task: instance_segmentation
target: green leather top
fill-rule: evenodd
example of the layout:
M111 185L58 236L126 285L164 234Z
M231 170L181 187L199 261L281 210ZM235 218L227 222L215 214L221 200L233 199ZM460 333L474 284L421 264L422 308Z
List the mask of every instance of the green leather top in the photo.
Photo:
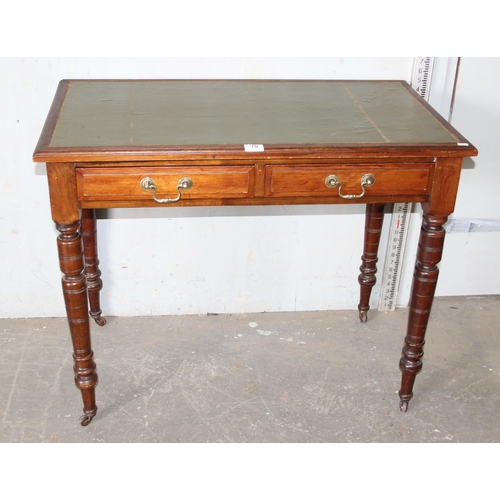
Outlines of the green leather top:
M271 144L352 144L457 143L458 139L437 120L400 81L217 81L176 80L164 81L88 81L76 80L70 82L55 128L48 147L143 146L216 145Z

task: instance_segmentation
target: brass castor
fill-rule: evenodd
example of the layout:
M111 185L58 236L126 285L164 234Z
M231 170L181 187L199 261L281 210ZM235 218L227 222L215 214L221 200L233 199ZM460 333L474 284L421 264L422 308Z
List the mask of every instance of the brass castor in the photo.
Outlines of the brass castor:
M80 417L80 422L82 426L86 426L89 425L93 418L93 416L86 415L82 415L84 416Z
M366 323L367 321L367 315L368 311L366 310L359 310L359 318L361 323Z
M100 326L104 326L106 323L106 319L103 317L98 317L94 318L95 322Z
M106 323L106 319L103 317L99 315L100 316L92 316L97 325L102 326L104 326Z

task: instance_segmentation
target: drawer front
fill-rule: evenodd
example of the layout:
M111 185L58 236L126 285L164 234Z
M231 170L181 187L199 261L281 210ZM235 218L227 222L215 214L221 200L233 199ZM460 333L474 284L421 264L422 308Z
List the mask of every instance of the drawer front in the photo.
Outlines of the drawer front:
M158 200L171 199L178 196L177 187L181 179L189 178L192 184L188 189L181 189L181 199L194 199L243 198L253 196L255 181L255 166L219 167L161 167L157 167L77 168L77 176L78 196L80 201L118 200L125 201L136 201L153 200L153 188L148 190L141 187L141 181L147 178L151 179L156 189L155 195Z
M301 165L293 166L279 165L266 167L265 195L271 197L300 196L308 197L315 196L327 197L331 196L338 197L340 192L342 196L361 195L363 191L362 180L366 174L372 174L374 181L371 185L364 186L366 196L373 195L411 195L424 194L428 192L433 166L432 162L422 164L403 164L315 165ZM332 179L334 175L339 182L335 183ZM327 177L331 187L327 186Z

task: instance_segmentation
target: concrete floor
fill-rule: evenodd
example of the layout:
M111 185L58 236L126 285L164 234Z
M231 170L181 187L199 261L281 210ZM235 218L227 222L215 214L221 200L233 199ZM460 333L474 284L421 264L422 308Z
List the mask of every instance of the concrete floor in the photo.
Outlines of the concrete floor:
M423 371L418 375L409 409L405 415L398 410L399 362L408 313L405 308L389 314L370 310L368 324L359 323L356 311L277 313L230 315L110 318L103 329L92 323L93 344L100 380L97 390L98 414L88 427L79 425L82 405L80 394L73 382L71 344L65 318L0 319L0 443L34 442L124 442L201 442L332 443L499 442L500 383L500 343L498 339L500 319L500 296L436 299L428 329Z

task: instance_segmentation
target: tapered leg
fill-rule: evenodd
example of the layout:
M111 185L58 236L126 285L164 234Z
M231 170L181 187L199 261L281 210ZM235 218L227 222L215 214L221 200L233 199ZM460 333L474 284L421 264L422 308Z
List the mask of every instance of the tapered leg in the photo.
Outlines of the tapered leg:
M411 295L407 334L405 340L400 363L400 368L402 372L402 381L399 393L401 411L406 412L410 401L413 395L412 391L416 376L422 369L423 348L425 341L425 335L439 273L438 264L441 260L445 234L443 226L446 222L448 216L437 216L424 212L418 248Z
M97 249L97 231L95 210L91 209L82 209L82 234L84 247L85 267L85 275L87 282L87 286L90 309L90 315L99 326L104 326L106 322L105 318L101 316L102 312L100 306L100 292L102 288L101 272L99 268L99 263Z
M358 306L360 322L367 322L367 313L370 308L369 304L372 289L376 282L377 263L378 259L378 251L384 216L384 204L367 204L366 209L364 248L362 258L362 264L360 268L361 273L358 278L360 286L360 302Z
M95 397L95 389L98 379L91 346L86 280L83 273L84 265L82 238L79 232L80 220L70 224L57 224L57 228L60 233L58 237L58 247L61 272L63 272L62 285L73 346L74 369L76 386L81 390L84 407L84 414L80 420L82 425L88 425L97 412Z

